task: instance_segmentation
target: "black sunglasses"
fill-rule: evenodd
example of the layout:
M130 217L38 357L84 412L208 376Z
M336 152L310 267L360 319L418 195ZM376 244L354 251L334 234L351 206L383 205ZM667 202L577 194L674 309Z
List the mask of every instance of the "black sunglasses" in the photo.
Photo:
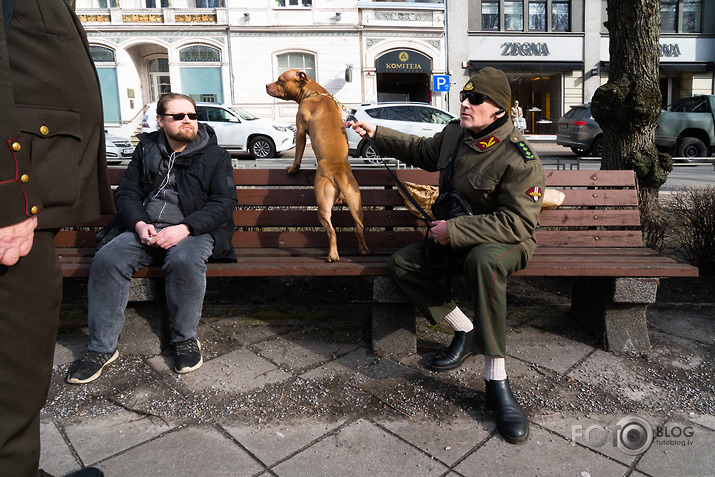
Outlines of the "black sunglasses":
M173 118L174 120L178 121L183 120L186 115L191 120L195 120L199 117L197 113L176 113L174 114L162 114L162 116L169 116Z
M489 97L486 95L478 92L474 92L460 91L460 102L462 102L466 99L468 99L470 104L476 106L482 104Z

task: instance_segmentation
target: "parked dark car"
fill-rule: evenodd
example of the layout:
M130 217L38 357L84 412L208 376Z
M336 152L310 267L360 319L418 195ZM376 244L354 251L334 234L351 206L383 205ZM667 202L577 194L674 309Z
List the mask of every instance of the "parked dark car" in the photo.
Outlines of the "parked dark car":
M600 157L602 155L603 143L603 133L600 127L591 114L590 103L573 106L565 115L558 120L558 127L556 139L556 143L563 146L570 147L574 154Z

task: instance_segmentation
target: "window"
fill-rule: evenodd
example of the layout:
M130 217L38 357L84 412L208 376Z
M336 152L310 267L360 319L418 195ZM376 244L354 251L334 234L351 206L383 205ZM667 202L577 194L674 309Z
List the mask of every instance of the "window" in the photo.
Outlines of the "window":
M491 1L483 0L481 6L482 10L481 15L482 27L482 31L494 30L498 31L500 27L499 22L499 2L495 0Z
M569 0L552 0L551 4L552 10L552 31L570 31L569 10Z
M439 110L432 108L423 107L419 109L418 114L419 122L429 123L436 124L447 124L453 117Z
M661 32L677 32L677 20L678 0L662 0L661 7Z
M529 30L534 31L546 31L547 27L546 22L546 0L529 0L528 8L529 14Z
M118 0L96 0L91 2L92 4L96 4L96 8L104 8L102 9L111 8L116 8L120 5L118 5Z
M190 67L180 67L181 92L195 100L201 102L209 102L222 103L223 99L222 72L221 67L202 67L190 66Z
M145 0L146 9L147 8L166 8L170 7L169 0Z
M299 53L288 53L277 55L277 59L278 75L279 75L288 70L293 69L303 70L311 78L317 81L316 74L315 55L308 53Z
M275 5L278 7L294 6L311 7L312 5L312 0L275 0Z
M184 48L179 51L179 58L181 62L214 62L221 63L221 57L220 50L209 46L197 45L194 45Z
M115 63L115 53L112 49L100 46L90 45L89 48L92 58L95 63Z
M523 16L524 15L523 8L523 0L519 0L517 1L504 1L504 17L505 29L508 30L523 31L524 27Z
M701 20L702 0L685 0L683 4L683 20L682 31L685 33L701 33Z
M225 7L224 0L195 0L195 4L196 8L221 8Z
M109 123L120 122L121 118L121 111L119 93L115 51L109 48L93 45L89 45L90 53L95 64L100 85L100 90L102 99L104 118L104 122Z

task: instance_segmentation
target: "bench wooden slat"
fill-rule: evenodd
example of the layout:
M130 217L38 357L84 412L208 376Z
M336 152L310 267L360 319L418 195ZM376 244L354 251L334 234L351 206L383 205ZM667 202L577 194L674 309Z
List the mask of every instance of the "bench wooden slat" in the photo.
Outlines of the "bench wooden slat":
M546 170L546 186L551 188L570 187L604 187L635 188L635 177L632 170L579 170L575 171L555 170Z
M578 231L574 230L567 231L559 230L539 230L536 231L536 240L539 245L553 247L643 247L643 242L641 230L623 231L625 230L582 230Z
M540 215L540 227L576 227L593 226L597 224L601 226L611 226L624 227L629 226L636 227L640 227L640 212L636 209L602 209L580 210L567 209L557 208L559 209L547 210L542 211Z

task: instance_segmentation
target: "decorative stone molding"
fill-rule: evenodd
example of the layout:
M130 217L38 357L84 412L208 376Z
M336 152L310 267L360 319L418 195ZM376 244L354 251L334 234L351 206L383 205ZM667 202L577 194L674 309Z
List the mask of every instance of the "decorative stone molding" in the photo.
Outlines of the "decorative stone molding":
M164 19L163 15L159 14L135 14L131 15L122 15L122 23L163 23Z
M385 40L382 38L374 39L376 38L369 38L367 39L366 40L366 45L367 47L371 47Z
M111 15L97 14L99 15L78 15L79 20L83 23L107 23L111 21Z
M217 19L215 14L178 14L174 16L177 23L216 23Z
M433 18L432 13L404 12L387 12L375 11L374 16L375 20L382 21L394 21L425 22L432 22Z

